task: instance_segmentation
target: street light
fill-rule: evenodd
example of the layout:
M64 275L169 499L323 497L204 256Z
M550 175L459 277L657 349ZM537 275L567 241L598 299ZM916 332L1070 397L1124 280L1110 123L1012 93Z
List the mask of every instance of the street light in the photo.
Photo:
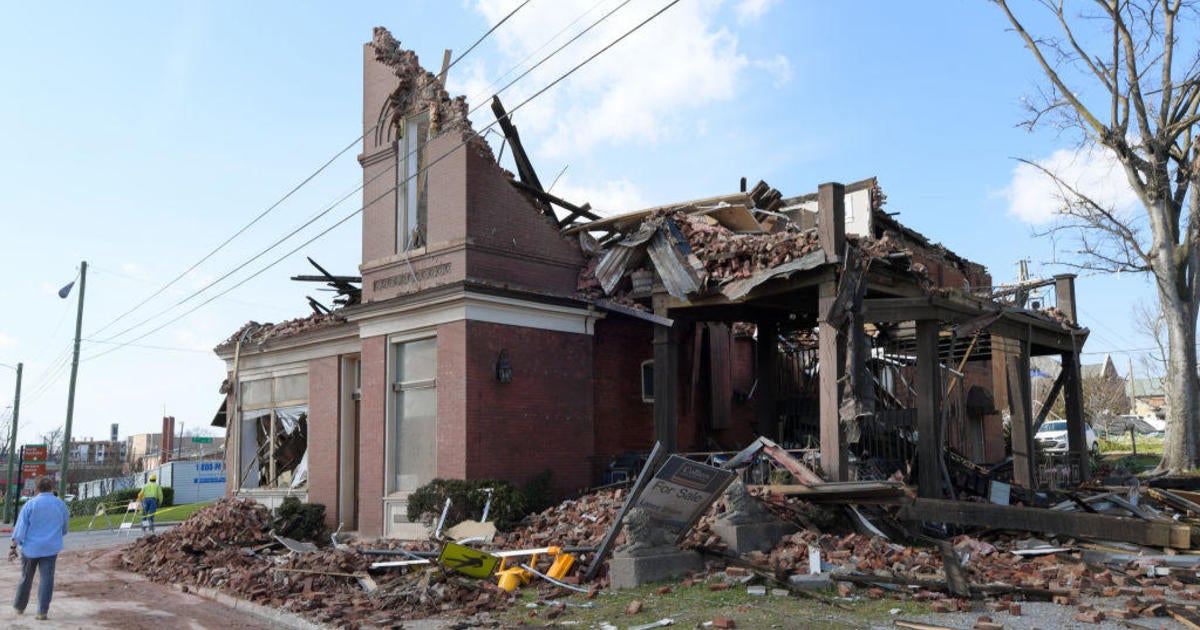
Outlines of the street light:
M67 409L59 471L59 496L64 498L67 494L67 475L76 381L79 359L81 329L86 282L87 262L81 262L76 325L75 330L73 357L69 385ZM60 298L66 299L75 283L71 282L58 291Z
M13 492L14 481L13 477L16 449L16 443L18 428L20 395L23 369L23 363L19 362L15 367L5 364L0 365L16 370L16 387L13 406L12 426L7 458L8 462L5 489L4 517L3 522L8 523L15 519L16 496Z

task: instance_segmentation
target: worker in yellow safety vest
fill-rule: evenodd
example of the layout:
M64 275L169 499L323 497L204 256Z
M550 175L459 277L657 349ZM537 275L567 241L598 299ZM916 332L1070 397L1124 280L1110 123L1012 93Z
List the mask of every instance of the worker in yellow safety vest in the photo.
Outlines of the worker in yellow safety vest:
M150 474L148 483L144 485L138 495L138 500L141 504L143 508L143 513L141 521L141 528L144 533L148 529L153 534L155 529L154 516L158 506L163 502L163 495L161 487L156 482L157 478L155 474Z

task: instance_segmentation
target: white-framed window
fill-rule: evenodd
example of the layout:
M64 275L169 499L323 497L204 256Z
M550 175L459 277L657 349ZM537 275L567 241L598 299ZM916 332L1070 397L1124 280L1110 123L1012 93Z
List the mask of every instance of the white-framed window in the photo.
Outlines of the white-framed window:
M654 402L654 360L647 360L642 362L640 367L641 385L641 397L644 402L650 403Z
M392 345L392 411L389 432L389 492L411 492L436 477L437 433L437 338L431 336L397 342Z
M396 244L397 252L402 253L425 245L427 204L425 164L425 144L428 133L428 114L423 112L405 119L396 146L397 153L396 222L397 229Z
M308 374L293 374L245 381L241 382L239 450L238 455L240 489L294 487L305 479L307 471L307 428Z

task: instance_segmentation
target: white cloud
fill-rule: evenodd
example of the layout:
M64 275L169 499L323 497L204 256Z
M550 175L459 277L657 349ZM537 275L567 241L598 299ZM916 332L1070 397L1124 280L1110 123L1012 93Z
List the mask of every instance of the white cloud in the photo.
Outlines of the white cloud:
M792 70L789 59L781 54L771 59L754 60L753 66L762 69L772 76L772 83L774 87L778 88L789 82L792 77Z
M1124 211L1137 207L1138 199L1129 186L1124 171L1112 153L1104 149L1088 148L1080 150L1058 150L1048 157L1035 161L1042 167L1056 174L1060 179L1104 206ZM1015 168L1009 185L1003 192L1009 203L1008 213L1026 223L1037 225L1055 220L1063 205L1062 194L1053 179L1039 169L1029 164L1021 163Z
M17 339L2 332L0 332L0 348L6 348L16 346L18 342Z
M133 262L126 262L121 265L121 269L124 274L136 280L149 280L149 274L143 267Z
M574 186L566 175L554 187L553 194L580 204L590 202L593 212L602 216L610 216L644 209L650 205L641 191L629 180L623 179L605 182L598 187Z
M544 158L577 155L600 144L634 142L654 143L675 135L690 133L689 119L708 105L737 97L737 76L751 63L739 50L737 36L718 22L718 3L690 2L676 5L513 115L524 137L534 142ZM614 1L598 7L584 0L566 0L542 6L538 12L519 12L493 35L504 58L492 74L504 72L514 63L529 57L533 63L617 5ZM544 65L537 69L501 97L509 110L651 15L653 8L632 4L617 12ZM478 2L474 7L494 24L511 10L514 3ZM563 28L569 29L546 46L546 41Z
M739 23L744 24L755 22L768 12L773 5L777 4L778 0L743 0L736 5L735 10Z

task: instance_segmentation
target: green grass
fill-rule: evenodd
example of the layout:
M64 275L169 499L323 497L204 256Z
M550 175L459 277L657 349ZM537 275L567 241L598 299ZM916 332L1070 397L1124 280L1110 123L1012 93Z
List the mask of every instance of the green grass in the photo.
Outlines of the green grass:
M1098 442L1101 453L1131 453L1133 449L1133 442L1128 434L1107 438L1100 438ZM1163 454L1164 437L1149 437L1139 436L1136 442L1137 454Z
M752 596L747 593L747 585L737 583L727 590L710 591L707 583L701 582L685 588L678 582L666 582L617 591L613 594L599 593L592 601L579 594L562 595L549 601L568 603L561 615L551 621L544 616L553 606L537 599L536 591L530 587L523 587L518 604L495 615L503 625L511 625L598 628L601 622L608 622L622 628L649 623L665 618L673 619L675 626L685 628L698 627L716 617L726 617L734 620L737 628L789 628L834 629L859 628L877 624L890 625L890 610L899 609L901 616L926 614L930 612L928 604L890 599L855 598L837 601L850 609L846 610L796 596ZM632 616L625 611L634 599L642 602L642 610ZM660 596L657 591L664 585L673 590ZM766 584L769 594L773 586Z
M212 504L212 502L205 502L166 507L159 509L156 514L156 522L172 522L185 520L198 510ZM69 531L87 531L89 523L93 520L92 516L71 517L69 524ZM119 527L124 511L114 511L108 513L108 518L114 528ZM108 521L102 516L95 519L92 529L96 530L108 528ZM138 519L131 513L125 520L134 519L136 528Z

